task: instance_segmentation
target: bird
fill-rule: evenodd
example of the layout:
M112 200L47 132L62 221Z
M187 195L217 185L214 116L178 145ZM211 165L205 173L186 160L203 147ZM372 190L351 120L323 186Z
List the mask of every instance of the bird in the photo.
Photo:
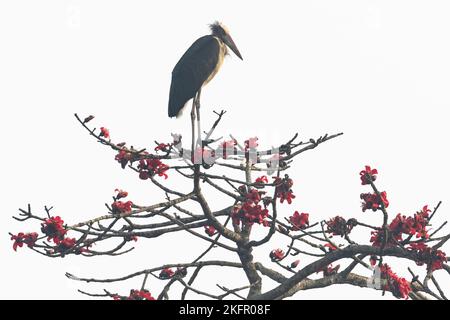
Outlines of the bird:
M219 70L223 62L225 56L228 55L228 47L239 59L243 60L242 56L232 38L227 28L220 22L217 21L209 25L212 34L203 36L196 40L183 55L173 69L170 90L168 108L168 117L180 117L189 99L193 99L191 115L192 123L194 127L195 115L194 107L197 109L197 121L199 121L200 95L202 88L213 79Z
M202 87L212 80L219 70L228 51L227 47L231 49L242 61L242 56L232 38L227 27L220 22L216 21L210 25L211 34L203 36L196 40L182 56L173 69L170 89L168 115L171 117L180 116L186 104L189 100L194 98L194 103L198 101Z

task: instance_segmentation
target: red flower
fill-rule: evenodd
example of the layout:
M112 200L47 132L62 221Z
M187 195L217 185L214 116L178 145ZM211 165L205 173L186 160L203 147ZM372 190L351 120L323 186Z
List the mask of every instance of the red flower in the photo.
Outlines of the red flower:
M268 210L252 202L247 201L240 205L236 205L233 209L231 215L234 224L239 225L241 221L245 225L253 225L254 223L261 224L268 227L269 223L266 219L268 216Z
M279 193L278 196L280 199L280 203L282 203L286 200L288 204L291 204L293 198L294 200L295 196L292 192L293 191L289 191L284 193Z
M432 210L428 209L428 205L425 205L422 209L422 210L416 213L424 217L425 218L429 218L429 213L431 213L431 211Z
M153 149L156 151L156 152L160 150L166 152L170 146L170 144L160 143Z
M323 246L326 247L328 247L330 252L333 251L337 250L337 247L331 244L332 243L327 243Z
M257 189L252 189L247 193L245 194L246 200L251 203L258 204L261 199L261 196Z
M115 201L112 205L112 212L116 214L124 213L128 213L131 212L133 203L132 202L132 201L123 202L121 201Z
M402 240L402 233L409 235L416 235L417 238L428 238L428 231L426 228L428 224L428 213L425 209L416 213L413 217L407 217L404 215L398 214L389 225L389 229L397 240Z
M363 201L362 206L362 210L363 212L369 209L373 210L374 211L378 210L383 204L386 209L389 205L389 201L387 199L387 195L385 191L384 191L382 192L381 192L379 197L376 193L363 193L359 196Z
M417 243L411 243L408 249L416 254L416 264L421 265L426 264L428 271L434 271L443 268L443 264L447 262L447 258L444 252L427 246L424 242Z
M246 150L251 149L255 149L258 145L258 138L256 137L252 138L250 138L244 142L245 148Z
M172 269L168 268L166 268L162 270L161 271L159 275L159 278L164 279L168 279L172 277L175 273Z
M99 135L101 137L105 137L103 138L108 139L110 136L109 130L107 128L103 127L101 127L100 130L101 131Z
M392 286L391 291L395 297L407 299L409 294L411 290L409 283L405 278L397 278L395 282L394 282Z
M115 192L117 192L117 195L114 197L118 200L122 198L124 198L128 196L128 192L118 189L115 189Z
M406 299L411 291L410 285L406 279L398 277L391 269L387 264L380 265L381 278L387 282L383 287L383 290L387 290L391 292L396 298L402 298Z
M55 249L58 253L59 252L63 253L73 248L75 245L77 241L75 238L64 238L64 239L60 241Z
M292 225L292 230L296 231L302 229L306 228L309 223L309 214L307 213L301 213L301 214L297 211L295 211L293 215L289 218L289 220Z
M142 179L145 180L155 175L162 176L166 179L167 179L168 175L167 177L166 171L170 168L168 166L162 163L160 159L154 158L150 158L152 159L143 159L139 161L139 163L138 167L140 175L138 176Z
M150 176L148 171L140 171L139 174L139 178L143 180L145 180L149 179Z
M268 183L268 179L267 176L263 175L263 176L256 178L255 183L257 184L261 184Z
M261 201L261 193L256 189L251 189L247 191L247 188L243 185L238 188L242 196L245 197L245 202L242 203L235 206L231 214L234 224L239 225L242 220L244 225L251 225L254 223L261 224L267 227L269 223L266 219L268 216L268 211L266 208L266 201L263 202L264 208L259 204Z
M293 185L293 180L288 177L290 176L286 175L283 179L279 177L274 177L275 181L274 182L276 186L275 191L277 199L278 198L280 198L280 202L282 203L286 200L290 205L295 197L291 189Z
M21 232L16 235L12 235L10 239L14 241L13 246L14 251L17 251L17 247L22 247L24 243L25 244L30 248L34 247L36 240L37 242L38 234L35 232L29 233L25 233Z
M389 229L392 233L397 234L404 233L409 234L411 229L411 222L407 217L403 215L403 216L399 213L392 221L389 225Z
M120 150L118 154L115 156L115 160L118 161L123 169L125 168L129 161L131 161L133 157L131 153L124 150Z
M285 257L285 253L280 249L274 249L276 250L272 250L269 256L270 257L272 261L279 261L283 259Z
M296 268L300 262L300 260L295 260L295 261L291 263L290 267L292 268Z
M426 229L427 226L429 221L429 212L431 212L431 210L429 210L427 206L424 206L422 210L418 212L412 217L409 218L411 227L409 233L410 234L416 234L417 239L418 238L427 238L429 237L428 232Z
M216 233L216 229L212 226L205 226L204 229L205 227L205 232L207 235L211 237L215 235Z
M375 181L377 177L376 174L378 174L378 173L377 169L371 169L371 167L369 166L365 166L365 169L362 171L360 173L361 184L364 185L370 184L371 181Z
M373 255L371 255L370 258L370 262L371 266L375 266L375 264L376 264L378 260L377 256Z
M151 296L150 292L147 290L136 290L132 289L134 290L130 290L130 295L127 297L123 297L118 295L114 295L112 296L114 300L155 300L155 298Z
M353 227L357 225L357 221L354 219L349 219L347 222L343 217L337 216L333 218L326 222L327 226L327 232L332 234L333 235L345 236L346 235L350 233L353 228Z
M41 224L41 231L48 237L47 240L50 241L52 240L55 244L58 244L64 237L67 232L63 225L64 225L64 221L58 216L54 217L51 217L47 219L45 219L44 223Z

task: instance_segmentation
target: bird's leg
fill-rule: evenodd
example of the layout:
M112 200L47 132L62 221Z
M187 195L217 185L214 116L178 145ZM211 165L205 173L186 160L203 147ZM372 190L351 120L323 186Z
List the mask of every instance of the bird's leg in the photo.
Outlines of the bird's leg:
M191 116L191 130L192 135L191 146L191 161L194 161L194 155L195 137L195 102L196 96L194 96L192 105Z
M197 121L197 147L203 148L202 141L201 131L200 118L200 103L201 87L197 93L195 107L196 107Z

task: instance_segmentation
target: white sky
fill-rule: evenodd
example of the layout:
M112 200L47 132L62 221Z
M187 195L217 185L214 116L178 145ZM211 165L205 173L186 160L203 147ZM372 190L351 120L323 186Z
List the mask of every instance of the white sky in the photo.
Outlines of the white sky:
M449 18L450 8L448 1L220 1L129 1L1 1L0 8L0 103L2 113L0 126L3 148L0 167L2 208L0 226L1 281L0 298L45 298L59 299L82 298L76 288L99 292L103 286L87 285L66 280L63 272L96 277L118 276L164 263L188 261L208 246L184 234L152 240L138 240L136 251L122 257L52 259L39 256L24 248L14 253L7 232L38 230L38 224L20 224L9 218L30 202L35 210L42 210L44 205L54 205L54 212L70 223L102 215L115 187L129 190L131 200L143 205L157 202L163 195L128 171L122 171L114 160L114 153L93 141L74 120L73 113L96 116L95 125L109 127L113 139L151 148L154 140L169 141L171 132L188 134L189 116L177 120L166 118L171 69L193 41L208 32L207 24L219 19L227 25L245 61L241 61L233 55L227 59L218 75L202 92L202 114L205 124L214 121L212 110L224 109L228 111L218 132L222 135L233 134L242 141L251 136L258 136L262 145L268 147L284 142L298 131L304 139L342 131L345 135L299 157L289 172L295 181L294 192L297 196L292 206L284 206L281 214L287 217L295 210L309 212L313 222L339 214L347 218L353 216L371 223L380 223L380 215L360 212L359 194L368 190L360 185L358 173L368 163L380 171L378 187L388 192L390 214L412 214L426 204L433 206L441 199L443 204L435 222L443 222L449 209L448 182L450 178L448 137L450 66ZM375 299L382 298L378 291L341 286L298 294L295 298L352 298ZM229 287L246 285L242 273L222 271L206 273L197 286L214 289L216 282ZM269 265L268 252L275 247L286 247L284 241L256 251L256 259ZM123 294L140 285L139 279L120 286L107 287ZM406 266L390 259L395 271L407 277ZM156 294L162 284L151 278L149 289ZM212 207L218 208L227 204L218 198ZM218 250L207 257L224 257ZM368 242L369 235L359 234L361 239Z

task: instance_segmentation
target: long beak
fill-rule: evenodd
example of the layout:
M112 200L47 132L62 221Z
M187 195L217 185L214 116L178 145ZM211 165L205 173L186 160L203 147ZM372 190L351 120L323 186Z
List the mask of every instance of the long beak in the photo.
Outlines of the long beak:
M238 49L230 35L226 35L223 40L224 42L236 55L238 57L242 60L244 60L243 59Z

